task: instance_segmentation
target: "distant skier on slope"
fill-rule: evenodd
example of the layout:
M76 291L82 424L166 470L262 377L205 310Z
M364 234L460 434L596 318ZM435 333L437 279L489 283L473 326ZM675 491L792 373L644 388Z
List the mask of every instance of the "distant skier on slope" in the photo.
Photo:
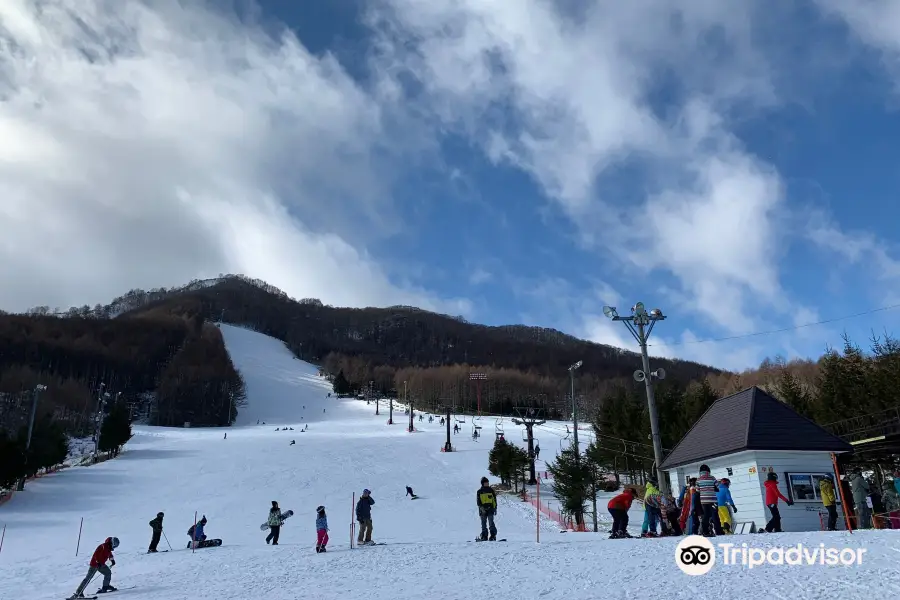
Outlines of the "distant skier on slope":
M163 512L159 512L154 519L149 522L152 530L152 536L148 551L148 553L156 553L158 544L163 530L163 522L164 514Z
M481 486L477 492L476 497L476 501L478 508L481 521L481 539L485 540L496 541L497 529L495 525L494 518L497 512L497 506L496 493L489 485L489 481L486 476L481 479Z
M115 537L108 537L105 541L96 548L91 558L87 574L79 586L76 592L71 596L69 600L73 600L79 598L84 598L84 590L98 572L104 575L103 584L99 592L110 592L118 590L111 585L111 569L105 564L108 560L114 567L116 563L113 554L113 550L119 546L119 540Z
M411 497L412 499L416 499L418 498L414 493L411 487L410 486L406 486L406 495Z
M539 458L540 452L540 448L539 444L536 444L534 448L534 456L535 460L538 460Z

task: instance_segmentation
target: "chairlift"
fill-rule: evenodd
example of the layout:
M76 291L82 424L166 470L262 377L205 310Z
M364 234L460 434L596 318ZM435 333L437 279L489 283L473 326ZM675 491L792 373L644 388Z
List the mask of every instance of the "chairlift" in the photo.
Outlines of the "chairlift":
M504 430L502 420L503 422L503 418L502 416L496 420L495 425L495 433L498 434L503 434Z
M560 440L560 449L563 450L567 450L568 448L571 444L567 444L566 442L570 440L571 436L571 432L569 431L567 426L567 431L566 435L562 438Z
M522 431L522 440L525 442L529 441L528 440L528 432L527 428L523 428Z
M458 415L454 417L457 423L464 423L466 422L465 417L465 415Z
M473 421L472 428L472 435L473 439L478 440L476 439L480 437L482 426L478 425Z

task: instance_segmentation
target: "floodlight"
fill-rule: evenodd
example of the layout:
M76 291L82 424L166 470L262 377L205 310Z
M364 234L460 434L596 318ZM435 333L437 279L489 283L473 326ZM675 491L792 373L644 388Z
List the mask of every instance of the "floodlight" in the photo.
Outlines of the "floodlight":
M659 318L663 316L661 310L657 308L655 308L650 311L650 316L655 318Z
M569 370L576 370L580 368L582 366L583 362L584 361L579 361L571 366L570 366Z
M646 313L644 304L641 302L637 302L634 306L632 310L637 315L642 315Z
M617 316L616 308L614 307L608 306L604 306L602 310L603 310L604 317L605 316L612 319L613 318Z

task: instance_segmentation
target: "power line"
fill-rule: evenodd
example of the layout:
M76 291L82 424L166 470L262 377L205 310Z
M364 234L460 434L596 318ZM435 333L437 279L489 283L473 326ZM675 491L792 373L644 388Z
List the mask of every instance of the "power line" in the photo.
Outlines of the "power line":
M678 346L694 344L719 342L733 340L762 336L792 331L815 326L833 323L858 317L900 308L900 304L894 304L857 313L794 326L739 335L717 338L666 343L667 346Z

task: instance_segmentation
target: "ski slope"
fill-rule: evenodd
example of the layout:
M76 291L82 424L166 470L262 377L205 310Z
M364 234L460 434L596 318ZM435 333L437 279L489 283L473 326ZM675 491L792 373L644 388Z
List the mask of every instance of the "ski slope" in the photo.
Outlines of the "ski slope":
M867 548L866 561L861 567L718 567L698 580L680 573L674 562L676 539L607 541L607 533L561 533L553 522L541 521L541 544L534 542L537 524L534 508L514 498L502 497L497 522L502 543L470 543L480 530L474 494L485 471L494 428L485 420L482 441L473 441L467 427L453 440L458 452L441 453L446 430L437 423L416 422L417 432L408 434L402 409L395 412L395 425L387 425L387 405L375 417L373 404L326 397L330 389L313 366L295 359L280 341L247 330L221 326L231 356L247 382L249 404L241 410L236 427L200 429L135 428L135 435L119 458L92 467L74 467L33 482L0 509L0 524L7 527L0 555L0 598L61 599L71 595L84 575L91 552L107 535L121 538L112 583L133 600L240 599L263 597L269 600L366 598L372 600L411 598L539 597L548 599L633 598L636 594L656 598L756 598L780 590L792 600L829 597L858 598L899 590L895 580L882 574L895 571L900 544L894 532L783 534L730 538L760 546L798 542ZM374 539L387 545L349 550L353 494L367 487L373 491ZM284 525L279 547L267 546L259 528L273 499L297 514ZM207 536L224 539L223 547L192 552L184 548L195 513L208 516ZM149 522L159 510L165 512L165 533L174 551L148 556ZM331 529L328 554L315 554L315 506L325 504ZM405 485L413 487L420 500L405 499ZM545 427L565 433L564 423L548 423ZM641 514L634 510L631 524L639 530ZM521 436L508 427L507 439L520 442ZM546 441L542 453L549 457L557 451ZM75 556L81 518L83 522L79 555ZM93 593L100 580L86 588Z

